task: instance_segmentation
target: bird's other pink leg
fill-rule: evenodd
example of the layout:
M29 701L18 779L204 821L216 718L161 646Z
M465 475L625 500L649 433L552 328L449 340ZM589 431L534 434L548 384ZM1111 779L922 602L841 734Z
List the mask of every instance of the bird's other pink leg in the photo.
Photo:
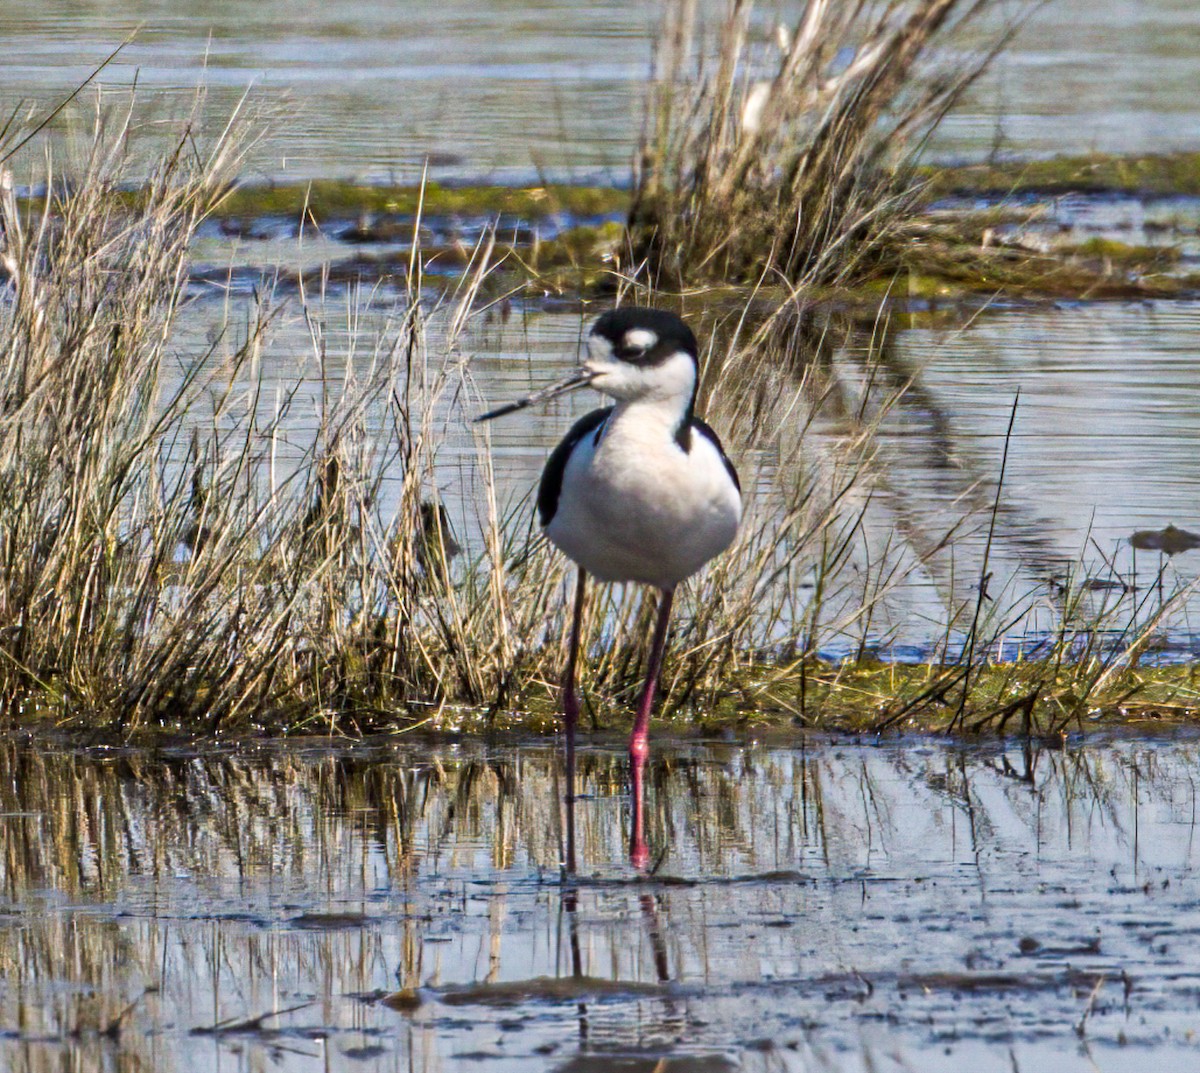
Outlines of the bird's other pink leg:
M575 687L575 676L584 601L586 575L582 568L578 571L567 659L562 685L562 701L564 721L566 782L565 804L566 808L566 859L565 866L567 873L572 874L576 871L575 825L575 738L579 712L579 705Z
M644 836L644 766L649 754L648 734L650 718L661 668L673 598L673 589L663 589L660 595L646 678L629 743L633 805L633 811L629 861L634 868L642 870L648 865L649 857Z

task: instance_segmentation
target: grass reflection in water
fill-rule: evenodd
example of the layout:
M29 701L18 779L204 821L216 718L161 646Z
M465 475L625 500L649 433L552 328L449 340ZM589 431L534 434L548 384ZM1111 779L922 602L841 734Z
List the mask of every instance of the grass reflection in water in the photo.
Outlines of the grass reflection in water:
M583 751L579 883L561 886L556 754L552 747L371 746L339 751L269 747L243 755L45 752L10 744L1 749L0 1058L8 1070L140 1068L309 1068L319 1059L379 1070L602 1068L771 1069L857 1068L890 1048L936 1070L981 1052L1076 1061L1080 1031L1092 1047L1132 1054L1174 1032L1180 1059L1196 1057L1185 1037L1200 901L1194 858L1195 745L1178 741L1097 743L1053 751L951 747L930 741L877 747L824 741L798 749L713 744L665 746L652 763L648 837L652 853L671 847L652 877L637 877L623 866L628 819L620 745Z

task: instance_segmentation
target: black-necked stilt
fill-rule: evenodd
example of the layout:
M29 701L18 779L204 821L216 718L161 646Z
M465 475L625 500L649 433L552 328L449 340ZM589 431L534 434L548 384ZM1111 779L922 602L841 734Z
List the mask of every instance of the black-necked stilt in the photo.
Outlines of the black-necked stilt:
M643 768L648 752L648 729L675 588L733 542L741 516L740 488L736 472L712 429L693 413L698 377L698 346L692 330L675 314L642 307L622 307L599 316L587 337L588 353L579 370L557 384L481 416L481 422L587 385L616 400L614 405L592 411L578 420L551 454L544 469L537 497L538 517L548 538L579 566L568 655L562 686L568 811L567 870L575 871L573 808L575 781L575 731L579 713L575 671L587 573L601 581L643 583L661 590L646 677L629 743L634 811L630 855L635 867L644 867L648 859L643 830Z

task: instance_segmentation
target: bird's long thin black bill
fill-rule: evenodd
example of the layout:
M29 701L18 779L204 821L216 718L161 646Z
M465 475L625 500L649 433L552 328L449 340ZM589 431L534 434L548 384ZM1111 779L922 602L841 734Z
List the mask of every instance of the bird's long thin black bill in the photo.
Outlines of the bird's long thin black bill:
M585 385L593 379L594 374L581 368L565 379L511 403L506 404L474 418L475 424L488 421L548 400L574 389Z

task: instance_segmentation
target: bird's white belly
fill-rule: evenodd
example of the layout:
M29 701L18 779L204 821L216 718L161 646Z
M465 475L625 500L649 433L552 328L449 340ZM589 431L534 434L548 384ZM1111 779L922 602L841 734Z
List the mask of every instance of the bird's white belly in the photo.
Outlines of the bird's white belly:
M688 453L672 441L666 447L660 438L649 450L637 433L617 428L608 430L597 447L589 435L572 454L565 470L557 510L545 530L550 540L586 571L601 581L633 581L671 589L733 543L740 519L741 499L717 449L705 438L695 433Z

